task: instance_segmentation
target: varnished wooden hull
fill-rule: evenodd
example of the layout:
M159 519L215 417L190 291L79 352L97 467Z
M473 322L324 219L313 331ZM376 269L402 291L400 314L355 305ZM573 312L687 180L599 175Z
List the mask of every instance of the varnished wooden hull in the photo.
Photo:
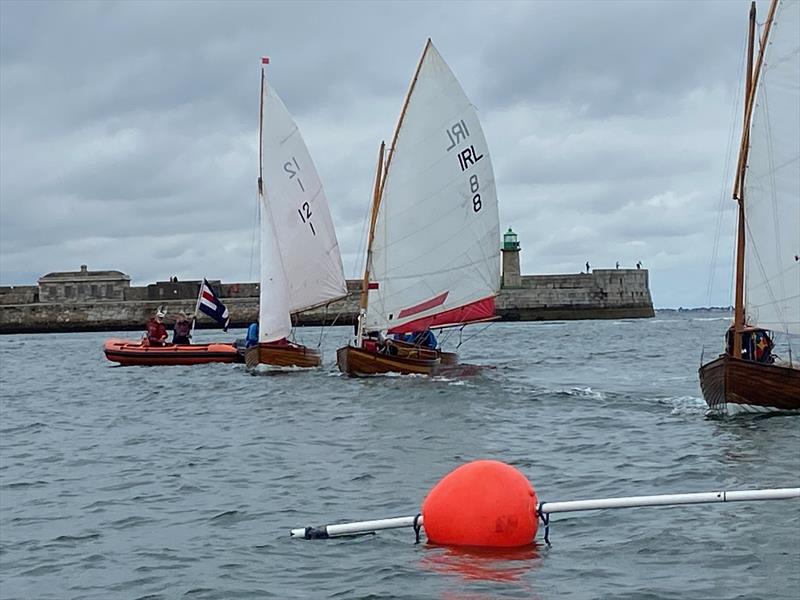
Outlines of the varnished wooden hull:
M244 354L245 362L248 368L255 368L260 364L278 367L312 368L321 366L321 356L318 350L295 344L275 344L263 343L247 349Z
M787 366L763 364L745 360L735 360L723 354L718 358L702 366L699 370L700 385L705 399L710 409L723 413L789 411L800 411L800 369Z
M405 355L389 355L350 346L346 346L338 349L337 354L337 364L341 372L353 376L364 376L391 373L432 375L441 362L435 351L426 351L430 357L422 358Z

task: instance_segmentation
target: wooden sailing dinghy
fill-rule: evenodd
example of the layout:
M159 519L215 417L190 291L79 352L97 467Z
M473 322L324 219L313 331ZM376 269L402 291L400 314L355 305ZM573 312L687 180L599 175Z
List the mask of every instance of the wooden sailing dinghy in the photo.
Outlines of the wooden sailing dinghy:
M261 92L259 134L259 167L258 190L260 222L260 270L259 344L245 351L245 362L250 368L262 364L283 367L316 367L322 363L319 350L287 341L292 329L290 315L323 305L348 295L339 248L325 194L314 164L298 128L279 96L266 82L264 66L270 61L263 57L261 72Z
M499 218L494 176L488 148L475 110L449 67L429 39L413 77L384 166L384 144L380 151L374 189L357 333L354 343L338 350L336 360L341 371L350 375L367 375L387 372L437 374L457 364L457 355L387 339L385 335L414 333L494 319L494 299L500 288Z
M699 368L699 378L705 400L713 411L722 413L788 411L800 410L800 365L792 355L792 336L800 335L800 2L796 0L773 0L764 26L757 58L753 65L755 38L755 1L751 6L744 123L733 197L738 203L735 303L734 321L726 337L725 353ZM786 335L789 353L782 361L773 354L775 334Z

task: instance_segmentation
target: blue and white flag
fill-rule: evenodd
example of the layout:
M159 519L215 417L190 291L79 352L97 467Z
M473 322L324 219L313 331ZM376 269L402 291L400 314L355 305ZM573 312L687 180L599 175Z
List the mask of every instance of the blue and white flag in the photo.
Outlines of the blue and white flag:
M219 300L206 279L204 279L199 296L198 307L200 311L212 318L218 322L223 324L223 331L227 331L228 325L230 320L228 310L224 304Z

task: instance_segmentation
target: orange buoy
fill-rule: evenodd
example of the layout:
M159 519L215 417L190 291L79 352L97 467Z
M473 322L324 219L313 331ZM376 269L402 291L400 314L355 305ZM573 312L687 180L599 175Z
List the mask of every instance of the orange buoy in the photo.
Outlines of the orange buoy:
M423 503L422 510L426 535L431 542L444 545L487 547L517 547L532 544L538 528L537 507L538 503L535 491L528 479L519 471L510 465L494 460L478 460L458 467L442 479L430 492Z

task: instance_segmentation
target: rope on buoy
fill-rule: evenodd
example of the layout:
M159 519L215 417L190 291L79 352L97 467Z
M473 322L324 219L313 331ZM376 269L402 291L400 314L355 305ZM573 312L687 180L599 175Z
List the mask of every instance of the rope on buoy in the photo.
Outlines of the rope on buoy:
M422 514L418 513L414 518L413 527L415 534L415 544L420 544L420 534L422 526L421 520Z
M541 519L544 526L544 540L547 546L551 548L551 544L549 538L550 521L550 517L549 513L543 512L542 507L546 504L542 501L537 508L537 512L540 519Z

